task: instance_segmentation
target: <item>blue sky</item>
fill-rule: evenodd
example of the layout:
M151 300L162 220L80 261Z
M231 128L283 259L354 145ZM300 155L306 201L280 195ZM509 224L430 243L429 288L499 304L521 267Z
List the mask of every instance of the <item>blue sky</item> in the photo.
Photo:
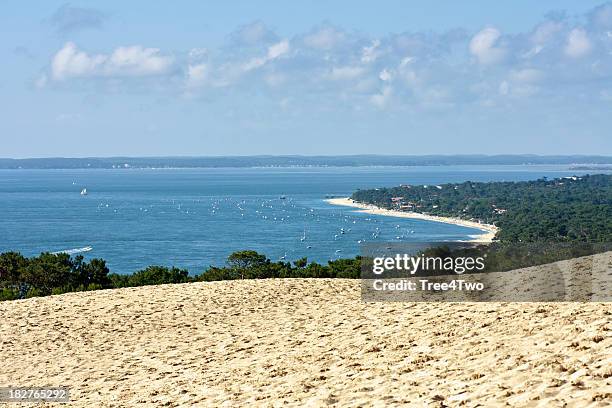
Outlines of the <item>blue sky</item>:
M283 2L279 1L184 2L3 2L0 18L4 33L0 38L0 157L151 155L348 154L459 154L463 153L612 154L612 3L556 0L499 2L487 1L380 1L376 2L338 1Z

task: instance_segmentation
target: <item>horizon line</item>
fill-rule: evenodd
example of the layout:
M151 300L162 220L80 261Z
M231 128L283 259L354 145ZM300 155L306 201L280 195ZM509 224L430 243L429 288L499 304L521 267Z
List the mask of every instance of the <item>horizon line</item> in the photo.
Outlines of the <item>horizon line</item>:
M612 159L612 155L592 154L544 154L522 153L496 153L492 154L476 153L448 154L374 154L363 153L365 154L254 154L240 155L238 154L230 155L126 155L90 156L39 156L17 157L0 157L0 160L9 160L13 161L28 160L60 160L105 159L210 159L237 158L356 158L360 157L383 158L429 158L433 157L440 158L484 158L509 157L566 158L584 158L582 157Z

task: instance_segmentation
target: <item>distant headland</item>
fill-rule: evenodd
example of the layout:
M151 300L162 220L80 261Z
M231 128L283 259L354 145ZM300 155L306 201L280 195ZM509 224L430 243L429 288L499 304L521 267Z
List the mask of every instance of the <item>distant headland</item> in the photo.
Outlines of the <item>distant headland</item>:
M50 158L24 158L20 159L0 158L0 169L90 169L171 168L226 168L273 167L347 167L370 166L433 166L456 165L567 165L577 169L577 166L591 166L597 168L604 165L612 165L612 156L579 155L475 155L353 155L331 156L320 155L316 156L288 155L231 156L171 157L101 157L67 158L58 157Z

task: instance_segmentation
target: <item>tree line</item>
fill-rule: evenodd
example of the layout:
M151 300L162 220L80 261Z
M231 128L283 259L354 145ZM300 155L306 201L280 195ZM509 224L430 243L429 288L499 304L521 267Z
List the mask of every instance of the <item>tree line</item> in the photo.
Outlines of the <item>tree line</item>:
M385 208L398 208L433 215L477 220L498 226L500 230L496 238L503 242L533 242L542 241L565 242L612 242L612 175L601 174L551 179L544 178L533 181L511 182L468 182L453 184L429 185L405 185L389 188L381 188L357 191L351 196L355 201L372 204Z
M219 267L212 266L200 274L191 277L187 270L175 267L151 266L130 274L121 274L111 273L104 259L91 259L87 263L81 255L74 257L64 253L57 254L43 253L38 256L28 258L17 252L8 252L0 254L0 300L11 300L71 292L177 283L242 279L285 278L358 278L360 274L360 258L329 261L326 265L310 262L305 257L293 262L273 262L264 255L251 250L233 252L228 258L225 266Z

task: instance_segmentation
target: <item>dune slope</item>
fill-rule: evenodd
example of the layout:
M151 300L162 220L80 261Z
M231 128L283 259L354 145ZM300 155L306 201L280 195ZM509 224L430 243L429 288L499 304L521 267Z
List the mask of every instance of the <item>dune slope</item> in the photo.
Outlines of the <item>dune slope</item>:
M33 385L70 386L74 406L196 405L201 406L360 406L478 406L605 406L612 399L612 303L361 303L359 281L295 279L204 283L158 286L80 293L0 303L0 362L0 386Z

